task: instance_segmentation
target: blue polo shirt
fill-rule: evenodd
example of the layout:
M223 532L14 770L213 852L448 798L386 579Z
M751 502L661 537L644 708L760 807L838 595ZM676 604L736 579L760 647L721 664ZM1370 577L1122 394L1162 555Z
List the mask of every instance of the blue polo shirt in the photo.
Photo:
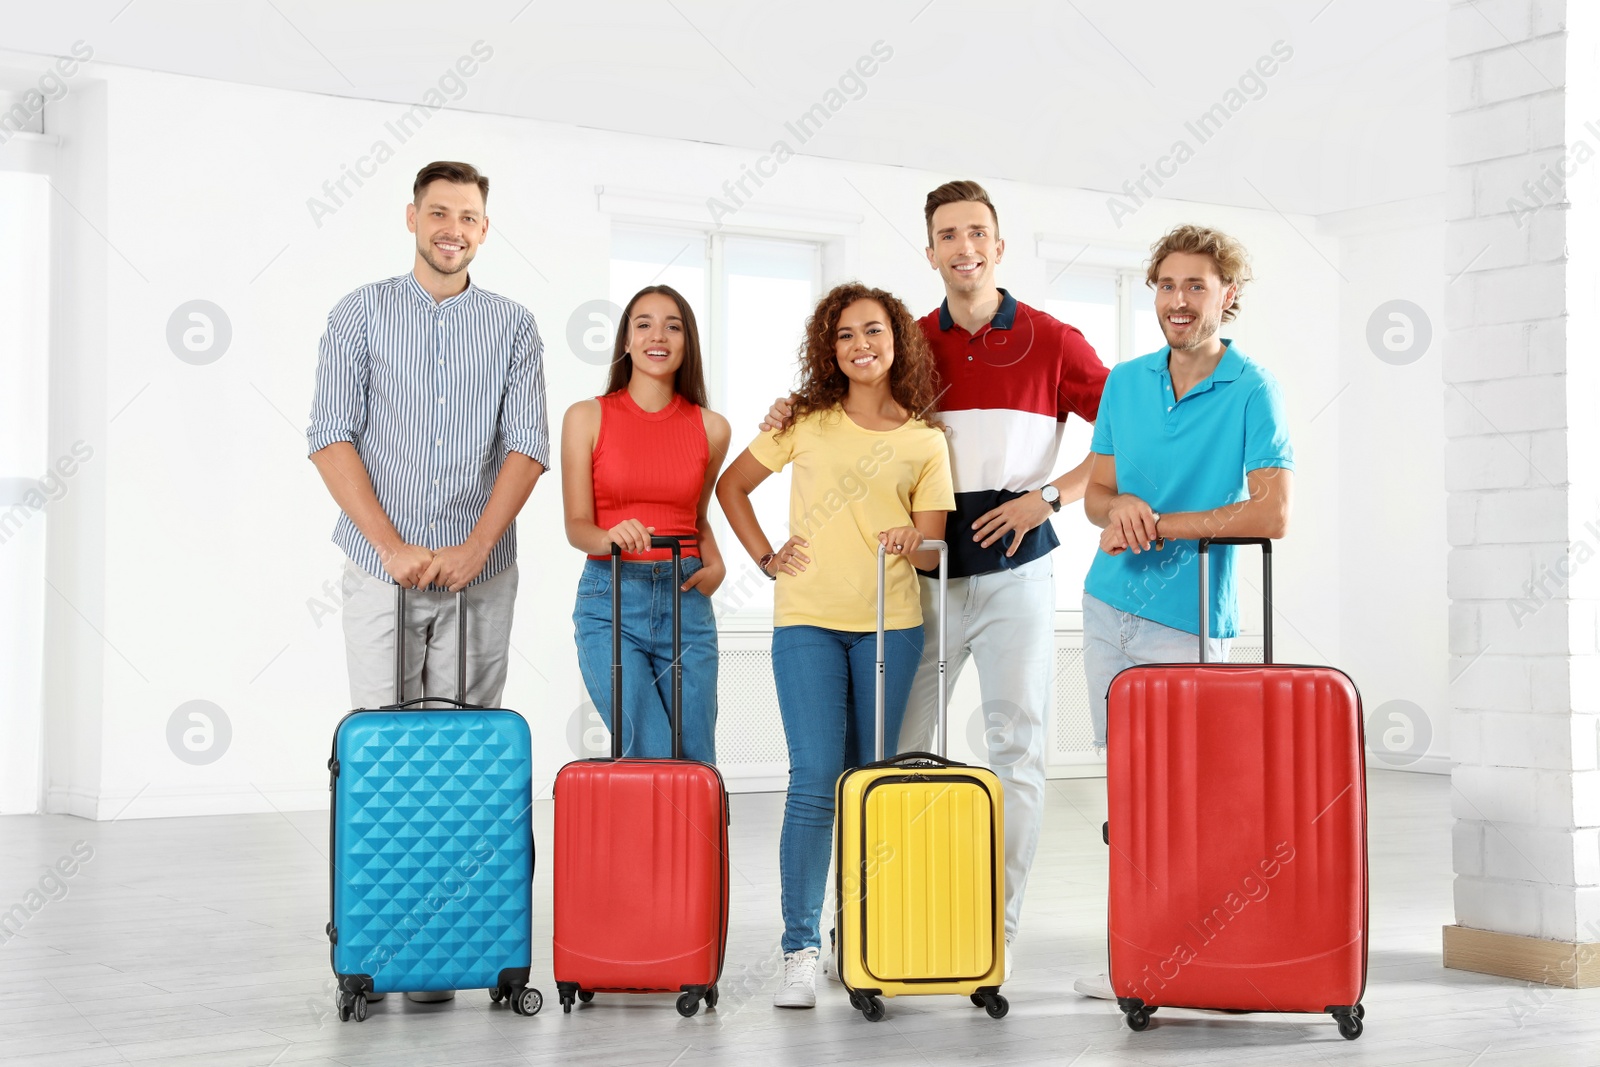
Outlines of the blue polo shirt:
M1158 514L1212 510L1248 498L1247 472L1264 468L1293 469L1293 457L1280 388L1275 377L1224 339L1227 347L1214 372L1176 401L1168 364L1170 347L1114 367L1106 383L1091 444L1092 452L1115 457L1118 491L1139 496ZM1110 555L1098 550L1085 582L1085 591L1116 609L1198 635L1198 541L1167 540L1164 550ZM1211 630L1214 637L1235 637L1239 629L1232 546L1212 548Z

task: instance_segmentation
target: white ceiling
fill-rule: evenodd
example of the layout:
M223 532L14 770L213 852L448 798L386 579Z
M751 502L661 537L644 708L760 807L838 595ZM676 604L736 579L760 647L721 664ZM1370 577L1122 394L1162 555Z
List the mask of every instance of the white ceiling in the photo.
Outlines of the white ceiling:
M87 0L49 5L8 3L0 48L63 55L80 39L104 62L252 84L397 102L414 102L477 39L494 48L457 108L765 150L880 39L894 55L802 150L819 156L1114 191L1183 138L1196 152L1161 192L1179 198L1315 214L1437 193L1443 188L1445 0L1140 0L999 0L981 5L950 0L812 0L782 5L733 0L454 0ZM1184 125L1214 104L1279 40L1294 53L1213 139L1202 144Z

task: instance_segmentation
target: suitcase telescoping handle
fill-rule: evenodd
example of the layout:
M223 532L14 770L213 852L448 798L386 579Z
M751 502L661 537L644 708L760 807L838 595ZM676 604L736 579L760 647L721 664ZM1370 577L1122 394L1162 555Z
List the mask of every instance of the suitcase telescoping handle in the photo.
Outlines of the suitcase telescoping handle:
M1203 538L1199 542L1199 662L1207 663L1207 640L1210 628L1210 602L1209 549L1211 545L1258 546L1262 549L1263 571L1264 620L1263 663L1274 663L1273 632L1272 541L1266 538L1219 538Z
M457 592L457 688L455 697L423 696L408 701L404 699L405 665L405 600L406 588L397 583L395 625L396 667L395 703L387 707L392 711L430 702L450 703L464 709L475 709L480 706L465 701L466 653L466 587Z
M937 549L939 553L937 604L938 635L936 753L942 759L946 752L946 641L945 630L948 566L948 545L944 540L929 540L921 541L919 550ZM885 760L885 626L886 600L885 585L887 545L879 544L877 562L878 568L875 700L875 761Z
M682 538L669 536L651 536L651 548L670 548L673 562L672 639L672 758L681 760L683 756L682 733L682 667L681 652ZM611 546L612 599L612 758L621 759L623 754L623 717L621 639L621 548L614 541Z

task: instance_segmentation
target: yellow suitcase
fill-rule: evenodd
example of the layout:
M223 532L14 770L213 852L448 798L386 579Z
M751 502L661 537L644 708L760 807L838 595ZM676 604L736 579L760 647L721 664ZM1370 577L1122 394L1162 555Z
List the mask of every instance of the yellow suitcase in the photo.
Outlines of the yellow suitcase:
M990 770L945 760L945 669L944 628L948 555L944 542L925 541L923 547L940 549L937 753L907 753L884 759L884 551L879 551L876 762L845 772L837 782L834 851L836 875L836 964L853 1006L872 1022L885 1017L882 997L937 994L966 996L997 1020L1007 1013L1008 1003L1000 991L1004 968L1004 808L1001 782Z

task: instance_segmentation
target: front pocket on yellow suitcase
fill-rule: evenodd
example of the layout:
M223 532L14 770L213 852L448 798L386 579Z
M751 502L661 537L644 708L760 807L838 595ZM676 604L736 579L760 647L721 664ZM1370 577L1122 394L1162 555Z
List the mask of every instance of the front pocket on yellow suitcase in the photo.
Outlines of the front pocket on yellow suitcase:
M992 831L995 814L990 789L967 769L884 776L866 786L861 855L866 858L860 906L866 946L866 970L879 980L895 982L946 982L982 979L994 968L999 871L1004 870Z

